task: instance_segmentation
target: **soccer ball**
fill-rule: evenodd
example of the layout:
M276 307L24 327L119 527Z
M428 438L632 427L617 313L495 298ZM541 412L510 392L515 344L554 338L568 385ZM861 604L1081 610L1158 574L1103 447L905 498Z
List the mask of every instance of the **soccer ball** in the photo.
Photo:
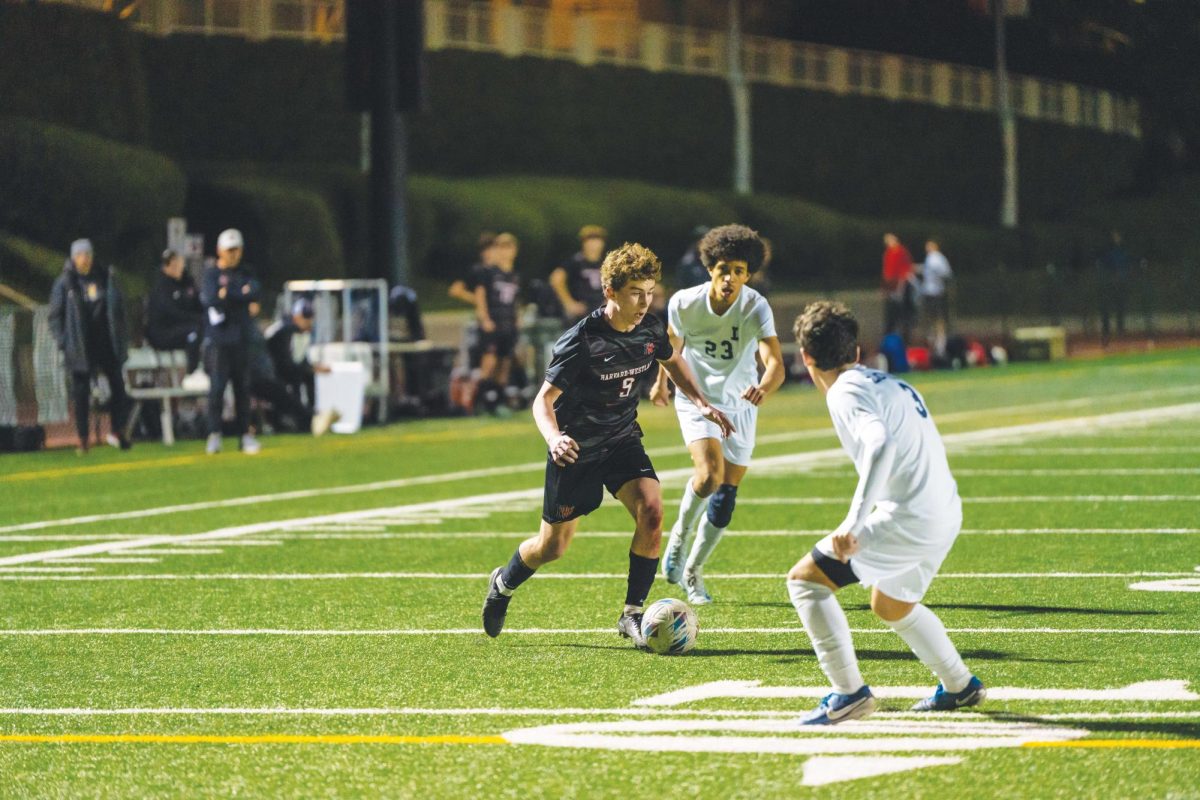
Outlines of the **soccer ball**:
M679 599L669 598L656 601L647 608L642 619L641 631L650 650L661 655L678 655L686 653L694 647L698 633L698 621L694 610L686 603Z

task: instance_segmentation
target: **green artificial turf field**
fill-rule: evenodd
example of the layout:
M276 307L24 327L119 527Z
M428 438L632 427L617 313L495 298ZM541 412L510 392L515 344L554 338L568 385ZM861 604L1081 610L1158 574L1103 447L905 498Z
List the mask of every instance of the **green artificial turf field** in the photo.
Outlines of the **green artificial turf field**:
M869 610L860 586L842 591L864 673L882 703L870 720L803 732L792 721L825 693L825 682L788 599L783 574L843 516L856 481L815 391L791 386L767 402L760 417L759 446L730 530L705 571L716 604L699 609L701 633L694 653L672 658L638 653L614 632L624 595L630 520L614 499L585 520L567 558L544 569L515 595L504 635L491 641L479 629L486 576L538 525L544 450L530 418L435 420L368 430L354 437L269 437L260 456L203 456L202 442L95 451L85 459L63 452L2 457L0 470L0 796L123 797L170 795L465 797L1200 797L1200 351L910 377L940 425L964 500L965 528L926 598L991 696L972 712L917 716L905 711L937 682ZM672 411L645 406L641 417L666 496L668 526L690 467ZM681 596L660 578L650 597Z

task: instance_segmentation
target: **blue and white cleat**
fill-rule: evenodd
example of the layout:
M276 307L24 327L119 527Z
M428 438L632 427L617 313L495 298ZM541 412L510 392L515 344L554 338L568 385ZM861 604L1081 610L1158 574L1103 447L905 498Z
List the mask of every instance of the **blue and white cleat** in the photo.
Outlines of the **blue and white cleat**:
M693 569L684 569L683 584L687 594L688 602L694 606L707 605L713 603L713 598L706 588L704 582L701 568L697 567Z
M911 710L919 712L936 711L950 711L962 708L979 705L986 697L986 690L979 678L972 676L966 687L962 691L955 693L947 692L940 682L933 695L912 706Z
M865 718L874 712L877 707L876 699L866 684L852 694L830 693L824 697L818 707L799 719L800 725L832 725L851 720Z
M678 585L682 579L685 559L684 552L686 542L681 529L680 522L676 521L675 525L671 530L665 554L662 560L662 573L668 583Z

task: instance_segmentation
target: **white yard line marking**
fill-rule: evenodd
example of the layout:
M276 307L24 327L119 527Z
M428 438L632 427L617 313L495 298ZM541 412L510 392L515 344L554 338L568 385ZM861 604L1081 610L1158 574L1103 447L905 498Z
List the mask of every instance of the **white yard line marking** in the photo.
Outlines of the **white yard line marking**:
M145 534L116 534L98 533L96 534L56 535L18 535L0 536L0 542L16 543L21 542L94 542L105 540L138 539L144 538Z
M157 556L174 555L215 555L224 553L223 549L207 548L195 548L183 547L174 549L164 548L147 548L143 549L119 548L121 551L131 555L153 555Z
M105 557L85 557L83 558L73 558L55 559L50 563L61 564L143 564L161 563L161 559L155 558L147 558L133 557L129 558L113 557L109 558Z
M1160 680L1141 682L1110 689L987 687L988 700L1063 701L1091 702L1110 701L1130 702L1147 701L1200 701L1200 696L1189 689L1187 680ZM763 686L758 680L723 680L700 684L633 701L633 706L650 707L667 707L717 698L789 699L802 698L823 698L829 691L829 686ZM871 686L871 692L881 699L922 699L930 694L929 686Z
M488 573L397 572L246 573L124 574L84 576L64 575L7 575L4 568L0 568L0 581L202 581L294 581L409 580L460 581L484 582ZM938 573L939 580L1053 579L1124 579L1148 577L1175 578L1192 578L1195 572L1168 572L1136 571L1132 572L1020 572ZM627 573L559 572L539 573L539 580L628 580ZM705 577L721 580L784 580L784 572L774 573L713 573ZM7 568L11 572L72 571L66 569L36 568ZM179 551L147 550L130 552L190 554L197 551Z
M1200 578L1191 577L1180 579L1138 582L1129 585L1130 590L1157 592L1180 592L1193 593L1200 592Z
M176 536L162 535L121 542L107 542L17 555L0 558L0 566L38 562L50 559L148 548L160 545L234 538L275 531L292 526L310 526L334 523L352 523L388 515L418 515L422 513L441 513L468 507L542 498L543 488L535 488L456 498L384 508L379 508L306 517L291 520L256 523L194 534ZM1200 402L1065 420L1057 420L945 435L942 439L959 443L995 442L1060 432L1073 429L1089 429L1131 424L1143 425L1149 420L1165 420L1200 416ZM758 460L760 466L805 465L845 458L842 449L789 454ZM659 473L663 480L680 480L690 476L693 470L688 467ZM449 477L442 475L410 479L427 484L445 481ZM309 496L324 490L306 490ZM511 475L513 467L501 468Z
M223 629L123 628L0 629L0 637L105 636L202 636L225 637L262 636L300 637L395 637L418 636L484 636L481 627L436 629L421 628L403 629L291 629L269 628ZM957 634L1064 635L1200 636L1200 629L1070 628L1048 628L974 627L970 628L946 628L947 632ZM557 635L578 636L591 635L615 637L614 629L608 626L597 628L505 628L504 635ZM701 629L708 635L774 635L803 636L803 631L798 622L789 627L726 628L718 627ZM864 635L894 635L890 628L851 628L852 633Z
M50 529L99 522L148 517L192 511L253 505L269 502L379 491L423 485L439 485L447 482L501 476L544 470L544 462L538 462L333 487L301 490L143 509L0 526L0 533ZM994 442L1015 437L1019 441L1028 436L1051 436L1068 432L1092 432L1117 426L1140 426L1173 419L1194 417L1200 414L1200 403L1186 403L1177 405L1002 427L943 435L947 446L969 443ZM783 465L799 468L823 461L844 458L840 449L820 451L757 459L755 463L756 470L762 471ZM1124 397L1130 398L1194 393L1194 387L1175 387L1171 390L1130 393ZM1090 399L1084 401L1054 401L1049 408L1068 408L1095 402ZM996 408L961 413L973 418L990 418L998 412ZM663 478L682 478L692 474L690 468L660 473ZM315 524L335 521L338 515L313 518ZM802 431L797 434L803 437L815 436L815 431ZM436 512L442 509L429 507L429 511ZM1109 396L1110 401L1122 396ZM399 506L398 513L407 509Z
M0 567L0 580L4 580L14 576L9 573L20 573L22 577L27 573L89 573L95 571L91 568L73 567L64 567L45 566L41 567Z
M529 536L529 531L464 531L452 532L430 531L346 533L296 532L296 528L271 535L280 540L347 540L366 541L452 539L523 539ZM963 529L959 536L992 535L1185 535L1200 535L1200 528L1016 528L1012 529ZM766 529L762 530L729 530L723 536L737 538L789 538L822 537L829 533L828 529ZM573 541L592 539L630 539L632 531L579 531Z

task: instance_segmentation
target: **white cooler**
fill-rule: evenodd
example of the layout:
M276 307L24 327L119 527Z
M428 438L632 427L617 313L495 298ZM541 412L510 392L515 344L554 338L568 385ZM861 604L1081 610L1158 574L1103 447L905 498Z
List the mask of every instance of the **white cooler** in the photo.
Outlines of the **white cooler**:
M331 362L329 373L318 373L315 377L315 386L316 392L315 409L317 413L336 408L341 418L333 424L332 431L341 434L356 433L361 427L367 377L365 365L359 362Z

